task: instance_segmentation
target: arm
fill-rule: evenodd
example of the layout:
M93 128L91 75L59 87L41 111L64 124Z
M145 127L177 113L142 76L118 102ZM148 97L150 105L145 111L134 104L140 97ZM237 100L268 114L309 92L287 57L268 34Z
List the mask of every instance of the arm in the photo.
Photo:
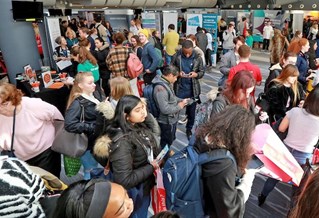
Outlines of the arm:
M140 60L142 60L142 56L143 48L142 47L138 47L137 52L137 56L138 56Z
M215 115L224 110L227 105L227 104L224 98L226 97L222 96L219 96L213 101L212 105L213 104L210 117L212 119L214 116Z
M154 46L150 45L146 48L148 49L148 53L152 60L152 63L150 67L149 66L149 70L152 72L155 72L157 67L158 66L160 61L159 57L158 57L156 52L154 48Z
M216 209L216 217L242 217L244 212L244 193L240 190L235 187L235 182L237 170L234 165L230 159L224 159L222 160L214 161L213 164L209 164L204 168L213 168L220 167L224 169L220 173L209 176L205 181L208 193L210 195L214 205Z
M62 115L58 109L53 105L46 102L38 98L28 98L32 103L32 107L34 107L29 109L31 110L30 112L35 114L33 115L41 120L54 122L52 121L56 120L64 120L64 119Z
M273 114L270 115L275 115L285 116L286 107L286 103L281 92L280 87L276 87L276 85L274 84L270 86L270 87L266 94L267 98L268 98L270 110Z
M202 58L198 55L196 59L193 67L193 71L198 74L197 75L195 78L197 79L201 79L204 75L204 71Z
M178 104L174 105L173 104L169 104L169 94L167 89L161 85L157 85L156 87L155 85L154 96L154 97L161 113L167 115L174 114L178 112L182 109Z
M134 187L142 183L148 179L152 174L154 170L152 164L147 164L136 169L133 169L133 164L134 160L133 159L134 149L132 144L128 140L123 138L119 140L110 154L110 159L112 170L114 181L115 182L122 185L124 188L129 189Z
M261 85L262 81L262 75L260 69L258 68L256 81L256 85L259 86Z
M231 64L229 54L230 54L229 52L227 53L226 54L222 56L220 64L220 68L219 68L221 73L227 76L228 76L229 72L230 72L231 66L230 66Z
M95 126L93 123L90 123L80 122L81 115L82 109L80 104L78 100L74 100L70 106L66 111L65 116L65 129L66 131L80 134L82 133L89 134L93 132L94 132Z
M280 124L278 129L280 132L284 132L288 129L289 125L289 121L288 116L285 116L282 120Z

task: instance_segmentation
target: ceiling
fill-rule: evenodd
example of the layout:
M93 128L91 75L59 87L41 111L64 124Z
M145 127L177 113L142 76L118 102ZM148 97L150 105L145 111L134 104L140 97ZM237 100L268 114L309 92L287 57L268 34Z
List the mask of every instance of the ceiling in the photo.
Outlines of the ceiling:
M318 0L260 0L262 1L254 0L35 0L38 1L43 1L45 8L59 8L88 9L112 9L116 8L135 9L156 9L160 10L188 8L213 8L215 7L229 9L262 9L281 8L287 10L318 10L319 7ZM35 1L33 0L21 0L24 1Z

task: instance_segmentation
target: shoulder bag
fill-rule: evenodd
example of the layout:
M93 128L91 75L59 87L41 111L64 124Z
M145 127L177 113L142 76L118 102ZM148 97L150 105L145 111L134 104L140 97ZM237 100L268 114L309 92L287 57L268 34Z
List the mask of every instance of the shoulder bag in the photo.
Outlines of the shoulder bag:
M12 131L11 146L10 150L3 150L1 151L1 155L5 155L9 157L16 157L14 153L13 145L14 143L15 128L16 112L16 108L15 106L13 113L13 126Z
M87 149L88 144L88 140L87 136L83 133L80 134L67 132L64 127L64 121L58 120L56 120L54 124L56 129L56 136L51 148L54 151L70 157L81 157ZM81 115L80 122L84 123L84 107L85 106L81 105Z

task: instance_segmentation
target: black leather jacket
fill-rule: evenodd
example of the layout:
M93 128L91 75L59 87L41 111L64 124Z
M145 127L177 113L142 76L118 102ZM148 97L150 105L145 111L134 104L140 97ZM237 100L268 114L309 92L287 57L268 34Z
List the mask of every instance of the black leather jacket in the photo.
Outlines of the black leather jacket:
M79 96L71 103L70 107L66 110L65 117L65 130L69 132L77 133L81 134L82 133L86 134L88 138L88 149L91 149L93 147L95 140L97 136L95 134L95 127L96 117L98 113L95 109L96 105L95 103L81 96ZM103 98L97 91L94 94L95 98L102 102ZM84 122L81 122L81 120L82 106L84 110Z

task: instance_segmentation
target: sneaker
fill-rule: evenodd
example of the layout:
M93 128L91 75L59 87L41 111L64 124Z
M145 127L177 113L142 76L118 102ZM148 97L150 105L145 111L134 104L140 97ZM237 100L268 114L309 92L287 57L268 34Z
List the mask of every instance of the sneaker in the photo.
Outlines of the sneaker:
M263 205L265 201L267 196L264 196L261 192L258 196L258 206L262 206Z
M188 140L190 140L190 139L192 136L192 131L190 130L186 130L186 135Z
M187 120L187 116L183 116L178 122L179 124L183 124L187 123L188 119Z

